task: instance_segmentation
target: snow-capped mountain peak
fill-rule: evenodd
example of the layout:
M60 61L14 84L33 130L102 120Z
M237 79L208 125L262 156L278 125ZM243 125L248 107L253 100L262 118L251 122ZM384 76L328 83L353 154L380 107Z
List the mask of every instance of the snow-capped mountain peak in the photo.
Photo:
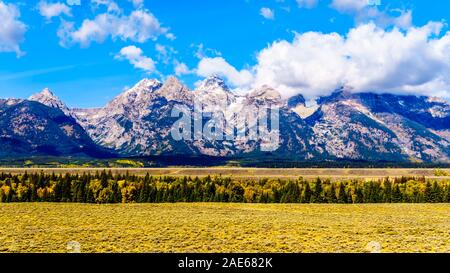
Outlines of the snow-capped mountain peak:
M175 77L173 76L169 76L165 82L162 86L162 87L157 90L157 94L165 98L169 101L176 101L185 103L189 103L192 102L192 93L189 89L188 87L187 87Z
M60 101L60 99L56 96L54 94L49 88L45 88L40 92L35 94L30 97L29 100L35 101L39 100L44 101Z
M35 101L43 104L49 107L56 108L57 108L63 111L66 115L71 116L71 112L69 108L48 88L44 88L40 93L35 94L28 98L29 101Z
M216 75L214 75L207 78L200 83L195 91L194 91L197 102L201 102L207 109L213 109L217 106L222 108L235 102L237 97L229 88L226 84L224 80Z
M161 89L162 83L155 79L150 79L144 78L133 86L133 87L120 94L112 101L105 108L121 108L121 106L132 104L141 104L150 101L153 96L153 94L156 90Z
M162 86L162 83L156 79L152 79L144 78L136 84L132 88L128 90L130 92L139 90L143 90L154 91L158 89Z
M211 75L213 76L210 76L201 82L198 87L197 90L204 91L213 91L217 90L230 91L229 87L228 87L223 79L216 75Z
M55 98L56 97L52 91L48 88L45 88L39 93L43 96L51 97Z

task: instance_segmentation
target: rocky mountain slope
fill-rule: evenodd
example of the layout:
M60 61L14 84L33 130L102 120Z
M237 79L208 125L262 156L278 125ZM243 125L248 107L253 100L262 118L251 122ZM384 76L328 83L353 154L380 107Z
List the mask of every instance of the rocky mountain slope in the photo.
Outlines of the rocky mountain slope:
M450 139L445 136L445 132L450 125L448 103L444 101L437 101L426 97L404 96L398 96L387 94L376 94L368 93L354 94L341 90L326 98L320 98L319 103L320 107L314 114L306 119L313 129L319 140L330 154L338 158L366 159L372 161L377 160L448 161L450 153ZM441 115L433 115L436 111L440 111Z
M122 156L171 155L203 155L227 157L253 157L276 156L300 161L313 160L332 160L439 162L450 162L450 105L447 101L435 98L373 93L356 94L344 89L335 91L331 96L319 98L314 106L307 106L304 98L300 95L286 99L276 90L268 86L259 87L242 96L235 94L220 77L212 76L201 82L195 90L191 91L174 77L169 77L164 84L156 80L145 79L115 98L104 107L97 109L70 109L48 89L30 97L28 101L1 101L0 106L2 116L9 109L20 109L20 105L27 105L35 116L28 118L29 128L22 140L35 146L35 138L27 139L33 129L38 136L42 130L32 119L54 120L43 112L66 117L63 122L47 128L62 132L73 141L73 135L68 134L64 127L68 122L75 129L77 138L87 147L90 142L115 151ZM21 123L2 123L3 138L13 134L23 134L24 118ZM279 127L261 126L261 122L255 117L255 113L263 113L279 121ZM190 117L182 120L184 140L173 139L172 127L184 114ZM65 143L67 150L76 151L75 147L78 142ZM203 116L192 115L193 111L201 108ZM8 125L12 131L5 131ZM34 114L39 107L41 112Z
M27 100L0 100L0 147L0 157L9 157L27 155L78 156L105 157L110 157L112 153L94 143L89 136L73 117L66 115L59 107L62 105L53 105L57 107L50 107L38 102Z

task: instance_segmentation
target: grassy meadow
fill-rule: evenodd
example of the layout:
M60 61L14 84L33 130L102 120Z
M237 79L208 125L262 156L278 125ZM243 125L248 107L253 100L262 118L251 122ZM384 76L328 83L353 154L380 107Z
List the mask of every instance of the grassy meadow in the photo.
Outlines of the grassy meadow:
M82 252L269 252L338 252L365 252L368 243L377 242L382 246L381 252L450 252L450 204L444 204L255 204L182 203L170 204L116 204L110 205L51 203L0 203L0 252L67 252L68 242L79 242Z

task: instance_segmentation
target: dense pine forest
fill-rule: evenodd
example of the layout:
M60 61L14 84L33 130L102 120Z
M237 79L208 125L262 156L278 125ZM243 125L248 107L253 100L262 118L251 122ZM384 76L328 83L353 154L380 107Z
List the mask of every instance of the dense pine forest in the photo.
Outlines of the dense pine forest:
M446 203L450 202L450 181L429 181L422 177L416 178L412 177L388 178L368 182L361 180L354 180L335 182L318 178L313 181L307 181L302 178L293 181L271 180L267 179L257 180L236 180L226 177L168 177L138 176L126 174L114 174L104 171L93 174L69 174L61 175L37 173L18 175L0 173L0 202L65 202L88 203L152 203L175 202L208 202L283 203L340 203L344 204L361 203Z

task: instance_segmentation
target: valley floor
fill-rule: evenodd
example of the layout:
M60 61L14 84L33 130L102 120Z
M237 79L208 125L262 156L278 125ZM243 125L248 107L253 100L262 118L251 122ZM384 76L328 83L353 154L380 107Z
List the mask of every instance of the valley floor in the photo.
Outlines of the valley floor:
M67 252L68 242L78 242L82 252L295 252L364 252L369 242L376 242L380 244L383 252L450 252L450 204L385 204L363 205L340 205L296 204L290 205L268 204L227 204L203 203L100 205L83 204L15 203L13 204L0 204L0 252Z
M318 177L334 180L351 179L378 179L388 177L419 177L423 176L430 179L439 180L450 178L450 169L411 168L233 168L223 167L201 168L180 168L105 168L115 174L119 173L123 174L127 173L142 176L148 174L155 176L166 176L181 177L185 176L196 177L204 177L209 175L214 176L228 176L243 179L260 179L264 178L273 179L296 179L301 176L307 179L314 179ZM38 173L43 172L49 174L53 173L57 174L76 173L80 174L101 172L104 168L0 168L0 173L22 174L26 172L31 173Z

